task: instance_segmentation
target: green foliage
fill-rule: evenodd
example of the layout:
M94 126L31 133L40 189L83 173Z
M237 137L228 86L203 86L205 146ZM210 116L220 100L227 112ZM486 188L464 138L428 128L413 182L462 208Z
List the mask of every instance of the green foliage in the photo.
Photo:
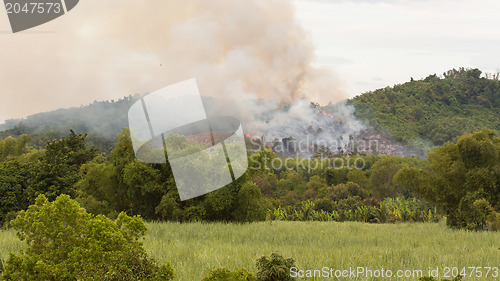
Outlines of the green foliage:
M419 140L430 141L430 145L441 145L448 141L456 141L457 137L467 133L487 127L500 131L500 121L498 109L500 105L500 81L480 78L481 71L477 69L467 69L451 70L444 74L444 79L432 75L423 80L410 82L369 92L352 99L347 103L356 107L355 116L367 122L376 129L388 133L396 140L410 145Z
M235 220L240 222L244 222L261 221L265 220L267 211L271 206L265 200L261 200L262 197L260 189L252 182L246 182L240 189L238 193L237 198L236 208L233 215Z
M393 179L394 175L398 172L401 167L402 158L390 157L386 157L376 162L371 169L370 184L374 188L373 192L374 198L381 199L389 197L396 197L401 196L406 194L406 190L402 189L400 185L394 184Z
M29 135L23 134L16 138L10 136L4 139L5 140L0 140L0 161L3 161L11 157L20 156L31 150L27 147L27 143L29 142L31 138Z
M45 194L51 200L63 193L70 195L91 213L116 218L120 212L139 215L148 220L198 221L228 221L249 222L267 219L290 220L349 221L380 222L433 221L439 216L422 198L432 201L447 215L449 223L472 229L497 229L498 197L498 165L494 165L498 155L498 143L493 132L487 130L474 137L463 137L457 145L447 144L429 154L429 161L395 156L356 156L356 160L363 160L363 169L329 166L328 159L280 159L287 162L288 169L273 169L267 166L276 156L268 151L260 151L250 156L255 168L228 186L191 200L180 201L171 170L168 164L151 164L140 162L135 158L128 129L124 129L111 153L96 155L95 149L86 147L85 135L77 135L73 132L66 138L48 143L47 150L38 151L27 148L20 149L25 154L8 156L0 165L0 219L2 223L19 211L27 208L39 194ZM411 201L420 198L416 204L406 204L413 209L400 209L390 205L387 198L404 198ZM171 140L181 149L194 149L185 138L174 136ZM340 160L353 163L350 155L344 155ZM473 203L482 199L486 200L485 204ZM449 212L450 206L455 206L454 212ZM317 168L308 169L309 165Z
M447 228L444 223L390 224L372 224L357 222L304 222L271 221L247 224L194 222L190 223L164 222L146 222L148 229L144 242L144 250L158 261L169 261L175 270L175 280L202 280L208 273L210 269L225 267L229 269L247 268L256 274L255 262L257 258L265 254L270 254L270 248L286 257L295 257L300 269L311 269L321 264L334 268L346 268L377 263L378 268L406 269L411 264L414 269L422 269L426 272L429 267L434 268L439 265L449 265L460 268L474 264L480 266L496 265L500 264L499 246L500 232L479 232L457 231ZM0 258L7 260L9 252L19 253L25 246L15 235L15 230L0 230ZM497 279L490 274L486 278L483 270L483 278L464 278L464 280L477 280L492 281ZM438 265L435 257L439 258Z
M9 213L19 211L28 207L30 199L28 199L32 192L29 190L28 179L32 176L34 171L30 165L22 163L13 160L0 163L0 226L5 223Z
M261 192L245 175L229 185L203 196L194 199L181 202L176 188L171 169L168 164L150 164L138 161L134 155L129 131L125 128L122 133L118 135L116 146L108 157L98 157L81 167L81 180L75 185L79 193L78 199L83 205L94 213L99 213L111 216L122 211L133 214L137 214L149 220L196 221L200 220L215 221L233 221L246 222L264 220L267 212L270 207L268 201L262 197ZM178 149L175 153L182 153L193 150L200 150L196 145L187 141L185 137L172 134L167 140ZM205 165L212 165L207 161Z
M36 195L41 194L46 195L51 200L61 194L67 194L73 197L76 195L74 185L79 179L79 170L82 165L91 160L96 156L96 148L87 148L85 139L87 135L77 134L71 130L69 137L63 137L60 141L55 140L47 143L45 154L41 157L39 168L36 173L30 179L31 181L30 186L37 191Z
M79 179L79 170L81 166L95 157L97 151L93 148L87 148L85 139L87 135L77 135L71 130L69 137L65 137L60 140L47 143L46 150L37 151L26 146L29 136L24 135L16 139L10 137L0 142L0 148L3 147L3 155L0 159L0 226L5 223L7 215L27 208L30 204L34 203L37 196L42 193L52 200L61 194L76 195L74 185Z
M429 154L429 167L421 169L404 169L396 178L400 183L414 189L425 198L434 203L446 213L448 226L477 230L487 229L491 225L495 225L496 215L500 210L500 138L493 130L485 129L460 137L457 143L448 143L441 147L433 149Z
M202 281L257 281L257 279L254 274L249 271L246 269L239 269L232 271L228 269L224 268L220 268L218 269L214 269L209 272L208 276L204 277Z
M311 201L303 201L299 204L292 206L277 206L268 217L269 220L308 221L335 221L339 222L348 221L355 221L377 223L416 222L437 222L439 217L429 205L414 198L405 199L401 197L397 198L386 198L377 205L368 204L360 201L354 203L348 202L356 197L351 197L347 200L338 202L325 198L316 200L316 203Z
M117 220L113 221L101 215L95 216L89 214L67 195L60 195L54 202L49 202L45 196L41 195L36 199L36 204L29 207L27 211L21 211L18 216L12 223L17 230L19 238L27 243L27 249L19 255L11 254L6 264L4 278L6 280L157 280L172 280L173 272L170 266L160 266L148 257L142 246L141 239L146 231L146 227L140 217L130 217L123 213L118 216Z
M5 138L9 136L18 137L23 134L29 134L31 137L28 143L32 146L39 149L44 148L48 141L59 140L66 135L69 130L74 130L77 134L82 133L88 133L88 141L94 146L107 153L112 150L115 136L120 133L121 129L128 125L127 116L128 110L133 103L138 100L139 95L125 97L117 101L105 101L99 102L95 101L91 104L86 106L76 108L60 109L53 111L44 113L40 113L29 116L25 119L13 120L7 120L5 125L0 124L0 138Z
M212 269L206 277L201 281L213 281L217 280L226 281L289 281L294 279L290 275L290 268L295 267L295 262L292 258L286 259L276 253L272 253L269 257L263 256L257 260L257 267L259 271L256 276L245 268L232 271L226 268Z
M258 281L290 281L294 279L290 275L290 268L295 267L295 261L291 258L286 259L280 255L276 253L272 253L269 257L263 256L257 260L257 266L258 270L257 277Z

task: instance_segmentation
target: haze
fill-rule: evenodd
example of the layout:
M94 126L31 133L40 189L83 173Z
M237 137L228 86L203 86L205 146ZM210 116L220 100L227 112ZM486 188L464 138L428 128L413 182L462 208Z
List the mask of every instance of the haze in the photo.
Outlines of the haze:
M149 1L147 5L140 1L108 1L85 0L66 15L39 27L12 35L5 11L0 13L0 61L2 65L0 69L0 123L5 119L25 117L34 113L87 104L97 100L117 99L130 94L150 92L181 80L196 77L204 94L233 99L243 96L263 97L286 103L303 97L323 103L341 100L369 90L407 81L412 77L419 79L431 73L440 73L452 67L477 67L485 71L498 72L498 51L500 32L497 27L500 4L495 1L313 1L225 1Z

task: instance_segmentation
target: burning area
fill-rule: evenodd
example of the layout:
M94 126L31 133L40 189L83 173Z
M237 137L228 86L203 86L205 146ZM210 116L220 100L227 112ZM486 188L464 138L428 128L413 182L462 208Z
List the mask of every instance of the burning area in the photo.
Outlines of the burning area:
M349 143L367 127L353 117L354 108L342 103L348 97L342 90L342 82L333 73L332 69L314 65L315 52L310 33L302 27L295 17L295 6L289 0L236 0L192 1L156 0L149 6L132 0L122 0L119 4L88 1L79 5L79 11L94 14L83 24L74 17L67 17L64 22L53 21L53 31L74 30L79 32L55 32L54 36L45 37L25 36L14 42L16 51L25 54L25 64L12 57L2 57L9 71L3 73L6 83L0 85L1 92L13 94L5 98L24 106L10 106L2 108L6 114L15 116L19 108L27 110L24 101L35 92L40 94L36 103L39 109L70 106L70 102L84 104L96 99L120 97L128 93L146 93L194 77L203 96L215 98L216 102L209 106L215 115L221 114L235 117L241 120L249 140L271 147L280 155L310 157L319 151L332 155L350 150ZM208 137L203 133L189 137L199 143L208 143ZM18 77L36 77L29 83L21 82ZM45 50L58 49L48 57ZM60 80L66 73L72 73L68 79ZM298 155L295 146L301 144ZM92 128L98 124L86 124ZM148 20L144 20L143 15L148 15ZM55 105L55 101L66 102ZM323 106L309 101L320 102Z

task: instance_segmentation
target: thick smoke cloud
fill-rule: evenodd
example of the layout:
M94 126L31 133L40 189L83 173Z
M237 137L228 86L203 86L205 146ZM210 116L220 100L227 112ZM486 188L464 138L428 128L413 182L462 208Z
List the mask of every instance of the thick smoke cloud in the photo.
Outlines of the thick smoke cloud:
M90 103L94 100L119 98L129 94L149 92L189 78L196 78L203 95L215 96L235 106L225 106L241 113L244 99L263 98L273 101L276 105L292 104L304 97L323 103L345 99L336 78L326 70L313 67L314 47L308 33L295 21L293 4L284 0L254 0L250 1L232 0L193 0L189 1L161 0L138 1L134 0L111 0L107 1L85 0L66 15L40 27L17 34L10 34L6 16L0 12L0 36L1 52L0 115L6 118L17 118L38 112Z

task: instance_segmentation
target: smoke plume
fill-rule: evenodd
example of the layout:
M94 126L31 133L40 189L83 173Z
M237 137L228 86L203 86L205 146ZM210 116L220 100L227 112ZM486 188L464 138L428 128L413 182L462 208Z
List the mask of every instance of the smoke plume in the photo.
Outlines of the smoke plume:
M339 82L326 70L313 67L314 47L308 33L299 25L294 16L294 8L289 0L254 0L250 1L230 0L195 0L185 1L163 0L138 1L132 0L117 0L105 1L89 0L80 2L78 6L63 17L31 30L10 35L6 16L0 12L0 43L2 47L0 58L2 64L0 90L3 101L0 105L0 115L10 118L17 118L38 112L90 103L94 100L115 99L129 94L150 92L176 82L195 77L203 95L214 96L224 99L238 100L244 97L266 98L279 104L292 103L303 97L320 102L337 101L345 98L338 86Z
M0 17L1 70L0 93L3 101L0 105L0 116L16 118L39 112L91 103L95 100L117 99L131 94L151 92L186 79L196 78L202 95L215 97L217 101L212 108L240 118L249 132L279 139L293 135L298 140L314 135L314 142L326 141L326 146L339 146L331 143L347 138L362 127L352 116L353 109L340 105L334 109L336 117L346 121L346 125L332 124L333 120L320 119L310 106L308 100L322 103L342 101L346 98L340 87L340 81L327 69L313 66L314 48L309 33L303 29L297 21L292 3L286 0L191 0L187 1L163 0L138 1L134 0L111 0L107 1L85 0L66 15L37 28L16 34L1 31L9 29L6 19Z

